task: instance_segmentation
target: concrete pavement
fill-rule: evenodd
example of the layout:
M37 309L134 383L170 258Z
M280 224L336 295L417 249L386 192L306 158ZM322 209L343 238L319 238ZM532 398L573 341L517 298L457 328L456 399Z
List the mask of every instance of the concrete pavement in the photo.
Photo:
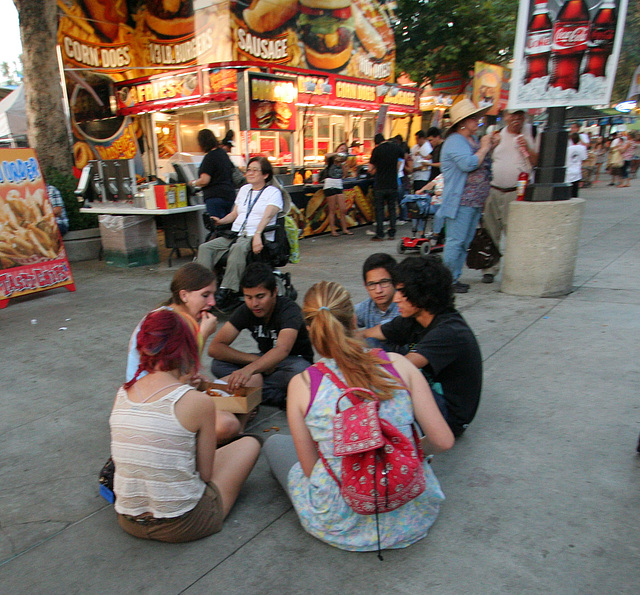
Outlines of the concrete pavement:
M171 545L136 540L118 529L111 506L98 496L97 474L109 453L108 417L115 391L123 379L126 347L131 331L145 312L167 297L169 282L175 267L117 269L96 261L73 264L77 292L62 289L13 300L0 314L3 344L0 402L0 593L300 593L403 593L556 594L637 593L640 585L640 458L634 454L640 426L638 339L640 331L640 181L623 190L601 185L580 192L587 201L573 294L552 300L500 294L499 284L482 285L480 272L464 270L463 281L471 283L470 293L457 296L457 305L479 338L485 365L485 384L478 417L452 450L435 458L434 467L447 498L429 537L405 550L387 551L381 563L374 554L349 553L327 546L306 534L261 457L221 533L191 544ZM396 242L372 244L362 228L352 237L306 239L301 242L302 262L287 267L301 296L318 279L342 281L357 302L365 297L360 274L361 263L373 250L395 253ZM264 406L253 430L287 431L284 413Z

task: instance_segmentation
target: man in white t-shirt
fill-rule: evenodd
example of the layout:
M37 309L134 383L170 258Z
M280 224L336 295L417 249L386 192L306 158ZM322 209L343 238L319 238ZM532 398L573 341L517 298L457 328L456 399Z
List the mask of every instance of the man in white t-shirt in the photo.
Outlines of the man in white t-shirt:
M416 143L411 149L411 154L413 158L413 192L417 191L426 185L430 178L431 153L433 149L424 132L420 129L416 134Z
M270 184L273 177L273 170L270 162L264 157L254 157L249 161L246 172L248 183L239 190L232 211L222 219L211 217L215 225L233 224L231 230L235 235L234 237L219 236L208 242L201 244L198 248L197 262L212 269L224 255L228 254L225 273L216 296L216 306L219 310L226 311L238 305L240 280L244 272L249 251L259 253L263 250L262 233L267 226L275 224L278 213L282 210L284 203L282 193L278 188ZM271 241L275 232L268 232L266 239Z
M493 152L492 161L492 174L491 189L484 208L483 223L496 246L500 247L502 231L507 232L507 222L509 203L515 200L517 196L517 185L519 176L522 172L526 172L531 182L533 167L537 162L538 156L535 146L535 142L529 131L524 126L526 113L522 110L511 110L504 116L508 125L499 132L500 140ZM493 266L483 270L483 283L492 283L500 265L499 261Z

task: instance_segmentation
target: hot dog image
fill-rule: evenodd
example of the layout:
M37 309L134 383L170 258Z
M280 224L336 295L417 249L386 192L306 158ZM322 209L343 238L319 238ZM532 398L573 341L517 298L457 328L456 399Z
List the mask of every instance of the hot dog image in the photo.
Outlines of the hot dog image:
M387 14L381 9L379 4L375 3L371 0L355 0L352 9L356 34L362 46L375 60L382 60L394 45L394 38L392 29Z
M305 215L307 224L303 235L313 235L321 233L327 229L329 223L327 207L323 189L316 191L311 197L305 208Z
M242 14L243 19L247 26L253 31L257 33L265 33L276 30L293 17L294 17L298 10L298 0L253 0L249 8L244 10Z
M320 70L339 71L345 66L351 57L353 47L354 25L350 0L301 0L299 9L298 28L305 47L306 59L309 66Z

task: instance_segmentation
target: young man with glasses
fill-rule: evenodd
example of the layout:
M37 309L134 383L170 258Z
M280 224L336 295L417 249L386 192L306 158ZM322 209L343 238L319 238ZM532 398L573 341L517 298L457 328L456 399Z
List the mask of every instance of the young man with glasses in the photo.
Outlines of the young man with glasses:
M398 351L420 369L429 383L435 399L445 419L456 437L461 435L475 416L481 396L483 370L481 353L476 337L462 316L455 308L451 273L438 256L431 255L427 257L409 257L398 264L394 272L396 287L394 301L398 308L399 316L391 321L364 331L363 336L386 340L401 347Z
M393 273L397 263L393 257L384 253L374 253L367 258L363 265L363 274L364 284L369 294L369 298L357 304L355 310L358 327L367 329L388 322L398 315L398 308L394 301L395 287L393 279ZM371 347L380 347L386 350L392 348L389 344L378 339L372 338L366 340Z

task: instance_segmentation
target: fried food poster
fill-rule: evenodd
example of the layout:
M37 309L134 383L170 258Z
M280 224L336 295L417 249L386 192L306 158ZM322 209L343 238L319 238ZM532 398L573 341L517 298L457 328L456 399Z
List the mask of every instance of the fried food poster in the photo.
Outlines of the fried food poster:
M0 149L0 308L6 307L9 298L63 286L75 291L70 268L37 159L32 149Z

